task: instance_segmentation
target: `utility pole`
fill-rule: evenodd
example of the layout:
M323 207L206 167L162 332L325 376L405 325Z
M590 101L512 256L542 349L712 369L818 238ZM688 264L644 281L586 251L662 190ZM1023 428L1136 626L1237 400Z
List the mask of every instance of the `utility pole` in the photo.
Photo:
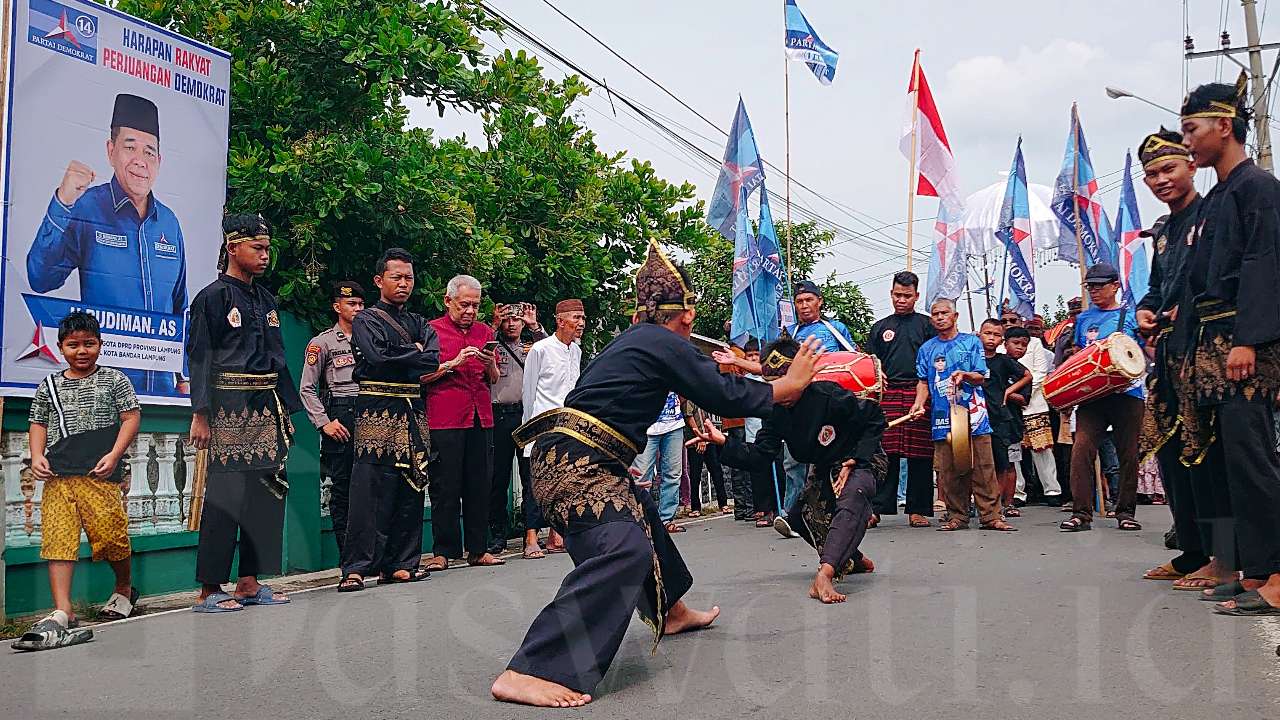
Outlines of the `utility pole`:
M1268 111L1267 92L1270 86L1263 69L1262 51L1280 49L1280 43L1261 44L1255 0L1241 0L1246 29L1247 47L1237 48L1230 47L1230 35L1224 31L1221 37L1222 48L1218 50L1195 52L1193 39L1188 35L1185 41L1186 52L1184 57L1188 59L1224 56L1249 73L1253 107L1255 140L1258 166L1273 173L1273 164L1269 128L1270 117ZM1232 55L1247 53L1249 62L1247 67ZM1273 78L1280 65L1280 55L1272 71Z

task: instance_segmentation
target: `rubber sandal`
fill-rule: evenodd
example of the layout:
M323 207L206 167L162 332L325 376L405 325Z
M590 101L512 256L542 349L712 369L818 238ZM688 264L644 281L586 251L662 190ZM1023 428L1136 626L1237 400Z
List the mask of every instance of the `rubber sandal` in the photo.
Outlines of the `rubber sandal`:
M286 597L282 598L277 598L274 594L273 589L268 585L260 584L256 593L252 596L238 597L234 597L244 606L248 606L255 605L262 606L283 605L291 603L291 599Z
M1210 602L1221 602L1232 599L1248 591L1238 579L1230 582L1218 585L1211 589L1204 590L1199 597L1200 600Z
M337 586L337 591L341 593L354 592L365 590L365 583L363 577L359 575L354 574L343 578Z
M494 567L507 564L505 560L496 557L489 561L483 561L479 558L473 559L467 559L467 565L473 567Z
M918 517L909 521L909 526L915 528L931 527L931 524L928 519L923 516L918 516Z
M1067 532L1081 532L1091 530L1091 523L1084 521L1077 517L1073 517L1063 521L1059 526L1060 531Z
M1219 579L1208 575L1200 575L1193 574L1187 575L1173 583L1172 588L1179 591L1203 591L1213 589L1221 584ZM1220 601L1228 599L1235 596L1233 595L1226 597L1216 599ZM1195 581L1207 581L1207 584L1194 584ZM1243 593L1243 588L1239 591Z
M1236 616L1254 617L1267 616L1280 616L1280 607L1272 606L1255 589L1241 594L1231 599L1235 604L1235 608L1226 608L1222 602L1214 607L1214 612L1218 614Z
M440 572L448 569L449 565L448 559L441 556L434 556L422 567L429 572Z
M1119 520L1117 528L1122 531L1140 531L1142 528L1141 524L1133 518L1124 518Z
M1171 563L1166 563L1148 570L1140 577L1145 580L1164 581L1177 581L1185 578L1190 579L1199 579L1197 578L1189 578L1186 574L1177 572L1173 567ZM1181 589L1176 584L1172 587L1176 589Z
M12 649L22 652L30 652L54 649L85 643L93 639L93 629L77 629L78 622L69 622L65 613L61 611L55 611L37 622L11 645Z
M238 612L244 609L244 606L240 600L225 592L216 592L207 596L202 600L191 608L193 612L209 614L232 612ZM219 603L225 602L229 600L236 602L237 606L233 608L229 608L219 607Z
M404 578L397 578L394 572L390 574L383 574L379 576L379 584L403 584L423 581L430 578L430 572L419 568L407 569L408 576Z
M938 526L937 531L947 532L963 530L969 529L969 525L967 521L963 521L958 519L950 520Z
M132 616L139 598L140 594L136 587L131 587L128 599L119 593L113 593L102 607L99 614L104 620L121 620Z
M526 547L522 553L522 559L542 559L546 557L545 552L540 548L536 547L532 548Z
M1014 532L1018 531L1018 528L1002 520L998 520L990 523L984 523L979 525L979 529L986 530L1004 532Z
M674 533L681 533L686 532L686 528L673 522L668 524L664 527L669 534ZM766 524L765 527L769 527Z

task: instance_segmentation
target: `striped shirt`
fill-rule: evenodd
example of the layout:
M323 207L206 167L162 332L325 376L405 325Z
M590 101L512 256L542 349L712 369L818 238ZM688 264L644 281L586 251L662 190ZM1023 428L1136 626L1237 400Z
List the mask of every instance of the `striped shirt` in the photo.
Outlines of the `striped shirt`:
M58 401L62 407L62 417L67 435L101 429L120 422L120 414L140 407L131 383L123 373L113 368L100 366L87 377L75 379L66 377L63 370L50 375L56 388ZM46 380L39 385L30 407L29 422L44 425L48 428L48 445L52 445L65 436Z

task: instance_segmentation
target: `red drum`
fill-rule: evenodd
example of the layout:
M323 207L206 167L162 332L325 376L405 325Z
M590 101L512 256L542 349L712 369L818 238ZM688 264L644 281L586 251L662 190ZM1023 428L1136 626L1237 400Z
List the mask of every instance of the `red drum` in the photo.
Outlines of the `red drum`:
M880 403L885 385L885 380L879 359L874 356L859 352L826 352L817 361L817 373L813 381L824 381L837 383L859 397Z
M1145 372L1146 360L1137 342L1123 333L1116 333L1077 352L1044 380L1044 396L1053 409L1062 410L1117 392L1129 389Z

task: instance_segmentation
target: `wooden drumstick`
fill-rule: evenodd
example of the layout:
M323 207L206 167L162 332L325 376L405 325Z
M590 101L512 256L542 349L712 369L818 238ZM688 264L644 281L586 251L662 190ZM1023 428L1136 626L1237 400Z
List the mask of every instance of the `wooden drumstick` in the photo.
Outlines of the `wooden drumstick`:
M886 429L892 428L904 423L922 416L922 414L917 414L909 413L892 421L887 424Z

